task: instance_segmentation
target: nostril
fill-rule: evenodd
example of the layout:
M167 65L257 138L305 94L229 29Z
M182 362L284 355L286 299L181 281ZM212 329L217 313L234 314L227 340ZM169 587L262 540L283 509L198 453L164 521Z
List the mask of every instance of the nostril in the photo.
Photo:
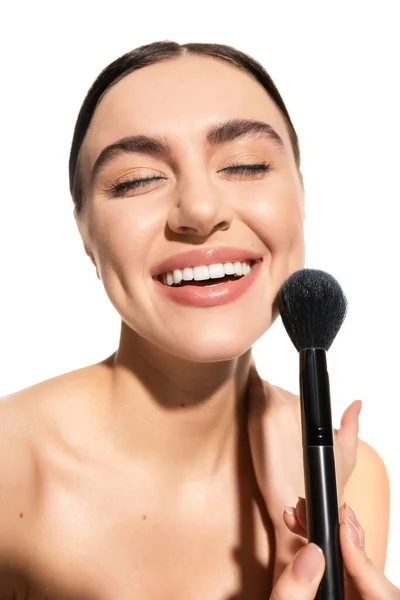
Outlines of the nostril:
M196 229L192 227L188 226L179 226L179 231L182 233L191 233L196 232Z

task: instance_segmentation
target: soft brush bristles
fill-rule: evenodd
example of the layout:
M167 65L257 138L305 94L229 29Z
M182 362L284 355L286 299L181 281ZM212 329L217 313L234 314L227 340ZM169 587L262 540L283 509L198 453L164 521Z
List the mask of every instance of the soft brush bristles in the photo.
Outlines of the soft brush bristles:
M335 338L345 318L347 310L347 301L340 286L334 277L323 271L311 269L301 269L290 276L283 285L278 296L278 306L284 326L295 347L299 351L309 348L320 348L328 350Z

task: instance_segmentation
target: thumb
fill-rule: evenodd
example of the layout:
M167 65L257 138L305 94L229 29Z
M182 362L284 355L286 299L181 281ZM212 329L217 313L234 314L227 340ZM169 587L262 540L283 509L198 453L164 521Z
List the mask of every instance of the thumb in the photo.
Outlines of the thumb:
M342 416L340 425L342 429L353 429L358 435L358 419L361 411L362 405L362 400L356 400L347 407Z
M336 431L337 439L346 447L347 451L353 453L355 458L358 443L359 423L359 417L362 406L362 400L356 400L348 406L342 416L340 424L340 429Z
M288 565L277 581L272 591L270 600L293 600L294 597L297 600L314 600L325 569L325 560L322 551L316 544L311 543L302 547L295 557L291 564Z

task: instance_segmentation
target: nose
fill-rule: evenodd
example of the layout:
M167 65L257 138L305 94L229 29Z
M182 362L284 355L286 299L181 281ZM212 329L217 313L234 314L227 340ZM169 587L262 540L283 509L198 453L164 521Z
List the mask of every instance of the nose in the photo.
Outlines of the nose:
M168 226L174 232L181 235L186 234L202 237L207 237L216 231L229 229L233 218L232 211L228 201L221 196L222 192L214 188L211 182L207 181L199 182L198 177L195 181L187 182L180 187L180 192L176 203L171 209L168 216Z

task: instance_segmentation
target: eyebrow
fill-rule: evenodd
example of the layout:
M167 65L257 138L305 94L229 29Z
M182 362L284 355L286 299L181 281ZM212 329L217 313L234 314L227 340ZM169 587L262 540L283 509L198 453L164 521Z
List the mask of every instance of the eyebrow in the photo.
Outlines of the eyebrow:
M264 139L280 148L284 148L284 142L277 132L268 124L262 121L247 119L232 119L212 125L207 132L206 139L207 145L211 147L230 142L238 139L247 137L253 139ZM105 165L113 160L120 154L130 154L139 153L162 158L168 157L172 155L172 150L166 139L162 137L150 137L146 135L136 135L123 138L105 147L101 152L95 162L92 169L90 179L90 183L92 183L97 174Z

